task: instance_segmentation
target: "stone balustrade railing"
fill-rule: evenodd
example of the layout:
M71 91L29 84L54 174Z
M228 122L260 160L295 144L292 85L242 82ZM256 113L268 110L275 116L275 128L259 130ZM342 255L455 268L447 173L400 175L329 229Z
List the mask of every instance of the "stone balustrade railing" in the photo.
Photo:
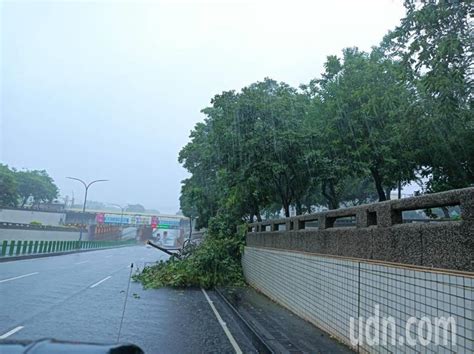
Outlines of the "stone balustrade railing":
M466 271L474 271L474 187L382 202L280 219L252 223L248 225L247 246L293 250L338 256L376 260ZM460 214L456 219L441 219L437 222L421 223L404 223L403 212L407 211L441 207L452 207L459 206Z

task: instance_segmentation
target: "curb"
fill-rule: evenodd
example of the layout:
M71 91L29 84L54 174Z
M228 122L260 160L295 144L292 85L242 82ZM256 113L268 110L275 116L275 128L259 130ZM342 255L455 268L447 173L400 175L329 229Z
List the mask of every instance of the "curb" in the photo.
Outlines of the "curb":
M259 353L263 353L267 354L268 353L273 354L274 352L270 347L263 339L261 335L246 321L238 311L227 299L221 292L219 289L215 288L214 289L216 292L223 301L234 314L238 324L244 333L248 337Z
M12 256L0 257L0 263L1 263L20 260L25 260L37 258L43 258L57 256L67 255L71 254L89 252L96 251L100 251L109 249L125 247L130 246L128 245L120 245L122 246L94 249L76 250L64 252L53 253L49 253L35 254L19 256Z

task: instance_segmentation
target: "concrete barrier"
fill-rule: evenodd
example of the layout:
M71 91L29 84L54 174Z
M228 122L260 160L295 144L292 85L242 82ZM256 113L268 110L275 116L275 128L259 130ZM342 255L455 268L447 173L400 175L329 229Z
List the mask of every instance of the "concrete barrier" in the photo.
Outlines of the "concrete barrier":
M322 254L383 261L439 268L469 271L474 271L474 187L452 191L378 203L343 209L334 210L313 214L249 224L249 231L246 238L247 246L301 251ZM403 223L403 211L447 206L459 206L461 213L459 220L434 221L425 223ZM342 218L352 218L356 221L353 227L337 227L337 221Z
M46 230L30 228L4 228L0 227L0 241L7 240L54 240L58 241L63 240L72 240L70 241L78 240L80 235L79 231L75 229L71 230ZM88 240L88 233L84 231L83 236L83 240Z
M249 284L275 301L358 351L363 353L427 352L474 353L474 187L454 191L361 206L250 224L246 238L247 243L242 258L244 276ZM404 224L403 211L447 206L459 206L461 213L459 220L445 220L438 222ZM413 346L402 340L413 339L413 334L426 333L426 327L420 330L419 323L433 323L444 318L453 319L455 325L450 330L447 343L432 340L425 344L419 339ZM357 326L355 336L363 342L354 343L351 339L351 319L357 324L371 317L381 320L394 320L387 339L383 341L384 327L372 328L369 336L358 337L364 328ZM370 343L369 338L382 338L382 342ZM408 325L414 320L415 325L407 332ZM337 221L345 217L344 227Z
M66 217L66 212L60 212L44 211L28 209L22 209L0 208L0 222L15 223L19 223L28 224L32 222L39 222L44 225L48 225L57 226L64 225Z
M474 352L473 328L474 324L474 273L450 272L431 270L417 267L397 266L374 261L366 261L325 256L302 252L250 247L245 247L242 261L245 278L250 285L267 296L359 352L366 353L470 353ZM400 336L406 340L406 327L410 318L427 318L433 323L442 317L454 319L454 339L448 336L446 344L436 345L433 340L426 346L417 341L416 345L410 346L400 340ZM393 318L395 336L389 333L388 341L383 341L383 327L378 327L373 334L381 339L377 345L370 345L366 340L358 345L351 342L350 331L351 317L356 325L356 337L360 332L359 317L366 319L375 315L378 310L378 321ZM416 324L411 327L416 331Z
M41 254L52 254L82 250L117 247L136 244L136 240L104 241L93 241L49 240L11 240L9 241L5 240L0 243L0 258L14 257Z

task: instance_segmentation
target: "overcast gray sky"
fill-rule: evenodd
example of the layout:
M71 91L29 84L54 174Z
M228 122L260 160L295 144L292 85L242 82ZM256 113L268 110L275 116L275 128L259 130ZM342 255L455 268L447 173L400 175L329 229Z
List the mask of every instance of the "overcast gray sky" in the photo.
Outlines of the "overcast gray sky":
M194 124L204 118L199 111L208 105L212 96L224 90L237 89L266 77L297 85L320 75L326 55L340 54L343 47L356 46L366 50L379 43L385 33L396 25L404 14L402 0L224 1L96 1L1 1L1 78L0 161L16 168L46 169L60 187L62 196L74 192L76 200L84 197L80 186L64 177L75 176L88 180L106 177L110 182L93 186L90 191L89 199L115 203L137 203L169 213L175 213L179 208L180 181L188 174L177 162L178 151L187 141Z

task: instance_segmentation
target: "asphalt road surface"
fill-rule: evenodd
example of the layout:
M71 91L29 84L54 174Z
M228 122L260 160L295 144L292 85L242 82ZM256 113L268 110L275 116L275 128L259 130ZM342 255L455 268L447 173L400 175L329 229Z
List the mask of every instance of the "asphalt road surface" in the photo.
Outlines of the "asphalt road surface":
M134 246L58 256L0 263L0 339L36 340L42 338L103 343L117 343L130 273L130 264L134 264L133 271L166 256L158 251L144 246ZM193 353L216 352L222 353L245 352L256 352L250 342L241 331L229 310L214 292L199 289L183 290L164 289L143 290L141 284L131 282L119 341L137 344L147 353Z

